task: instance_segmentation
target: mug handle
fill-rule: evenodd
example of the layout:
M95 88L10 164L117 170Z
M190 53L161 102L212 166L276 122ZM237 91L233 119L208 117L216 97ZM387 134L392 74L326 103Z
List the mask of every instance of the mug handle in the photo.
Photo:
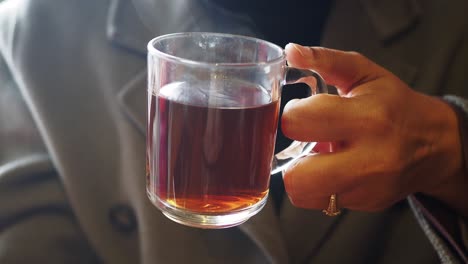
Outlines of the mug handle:
M310 153L317 143L318 142L307 142L293 141L289 146L277 154L273 157L271 174L275 174L286 169L290 165L300 158ZM328 88L322 77L315 71L307 69L299 69L287 66L285 72L285 77L282 85L298 83L305 83L311 88L311 96L323 93L328 93Z

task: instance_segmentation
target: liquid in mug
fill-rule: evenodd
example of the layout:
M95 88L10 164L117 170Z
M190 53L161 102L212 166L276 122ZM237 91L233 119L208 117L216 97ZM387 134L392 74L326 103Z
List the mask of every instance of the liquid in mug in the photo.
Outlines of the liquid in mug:
M267 91L261 86L239 81L231 81L218 88L209 82L188 83L182 82L171 83L161 88L158 94L149 96L149 112L147 168L149 172L147 182L147 192L153 202L158 201L175 208L203 214L220 214L245 209L255 204L267 195L279 112L279 100L272 101Z

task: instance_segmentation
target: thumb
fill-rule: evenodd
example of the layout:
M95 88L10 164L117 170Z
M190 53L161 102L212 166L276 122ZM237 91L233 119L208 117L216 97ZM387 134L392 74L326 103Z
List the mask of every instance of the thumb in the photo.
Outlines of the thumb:
M304 47L290 42L285 48L286 58L290 66L305 69L312 69L318 72L325 80L329 84L337 87L343 95L351 91L354 87L361 84L378 78L385 74L385 70L362 55L355 52L348 52L320 47Z

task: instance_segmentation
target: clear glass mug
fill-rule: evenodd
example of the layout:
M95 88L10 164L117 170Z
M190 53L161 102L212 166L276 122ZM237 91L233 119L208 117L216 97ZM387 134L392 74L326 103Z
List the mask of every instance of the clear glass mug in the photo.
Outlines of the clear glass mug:
M282 170L296 159L310 152L316 143L310 142L296 142L280 153L274 156L274 150L279 114L281 91L283 85L298 82L306 82L311 88L312 94L327 93L327 86L317 72L287 67L284 50L278 46L263 40L244 36L213 33L193 32L163 35L148 42L148 109L147 132L147 193L153 204L169 218L184 225L203 228L225 228L241 224L261 210L267 201L270 175Z

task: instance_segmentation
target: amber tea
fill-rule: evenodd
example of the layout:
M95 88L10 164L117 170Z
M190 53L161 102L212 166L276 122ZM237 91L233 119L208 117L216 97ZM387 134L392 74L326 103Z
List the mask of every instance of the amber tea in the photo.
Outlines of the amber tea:
M172 83L161 88L158 95L153 95L150 99L148 141L149 151L153 155L153 162L149 166L156 179L149 180L147 188L151 196L156 197L170 206L204 214L230 212L247 208L257 203L267 195L277 126L279 104L278 100L272 102L269 95L260 86L233 81L229 83L230 87L219 89L208 88L209 83L188 84L184 83Z

